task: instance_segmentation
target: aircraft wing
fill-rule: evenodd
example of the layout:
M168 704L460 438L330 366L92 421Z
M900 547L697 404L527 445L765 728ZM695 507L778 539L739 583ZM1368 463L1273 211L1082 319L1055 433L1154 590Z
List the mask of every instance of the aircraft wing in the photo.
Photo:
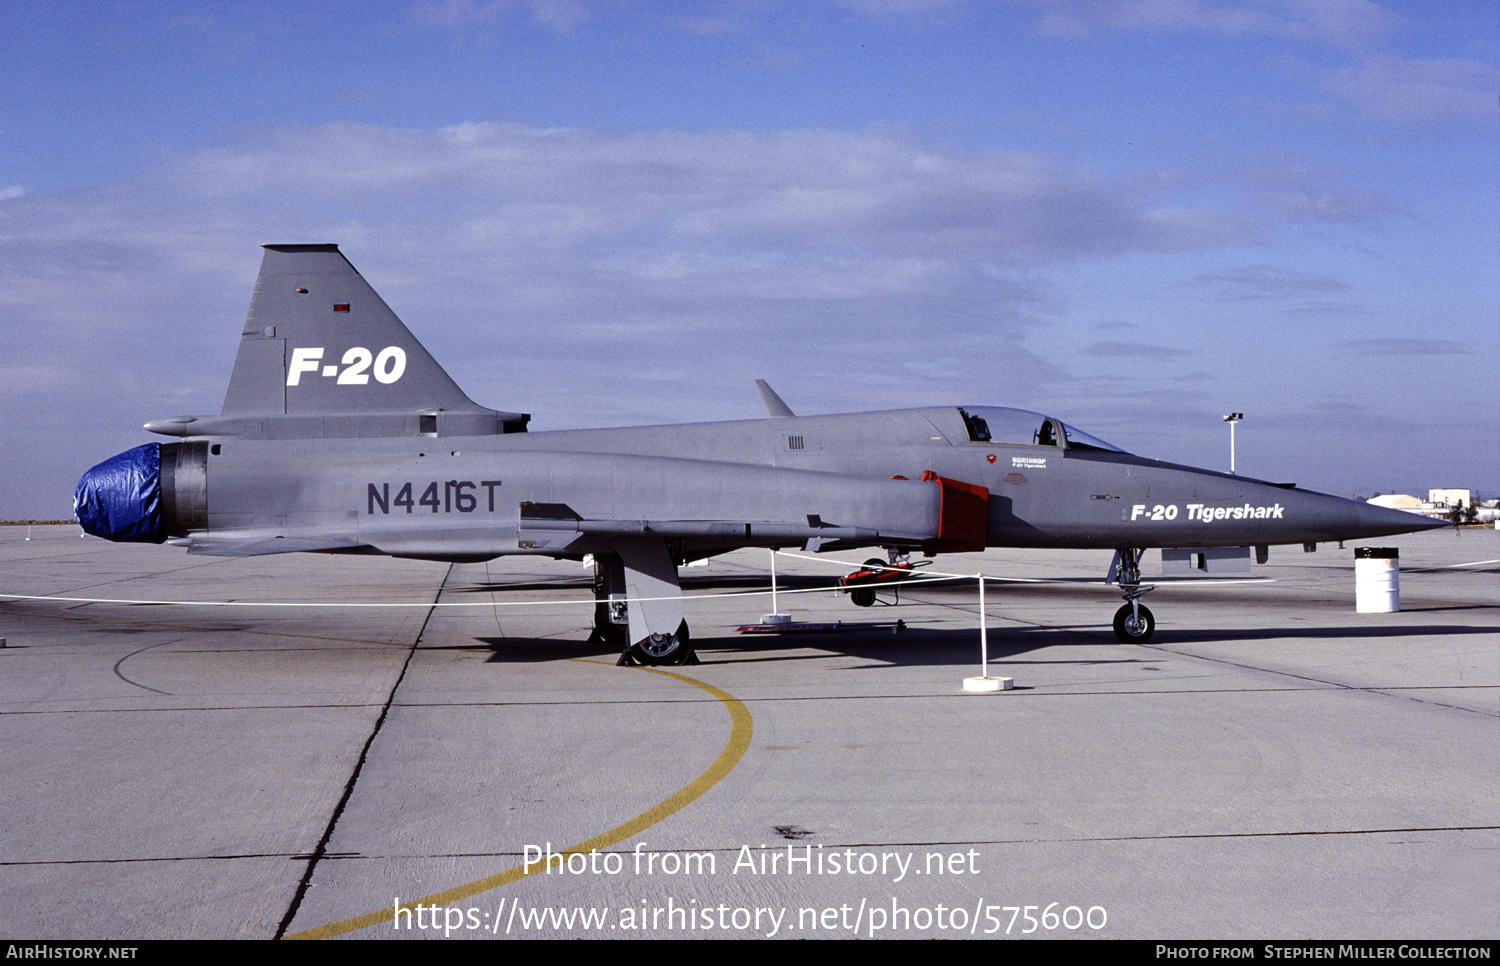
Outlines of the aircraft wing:
M293 536L260 534L248 536L238 534L232 537L201 536L182 541L188 543L188 553L217 556L242 557L301 552L325 552L344 551L365 545L353 537L332 535Z
M805 524L768 521L730 520L700 520L590 519L528 515L523 507L518 539L521 549L544 548L566 549L586 537L610 538L647 535L668 538L700 539L728 543L773 543L784 546L799 546L812 553L831 543L844 543L861 546L882 543L916 546L933 538L932 533L910 532L881 528L825 524L815 515L810 515Z
M364 538L365 544L386 555L432 559L480 560L510 553L536 553L572 557L605 552L618 541L642 537L679 540L698 553L715 553L746 546L797 548L809 552L846 547L882 545L916 548L934 540L933 532L904 528L827 525L815 518L804 523L740 520L584 519L549 519L525 516L506 525L435 529L421 525L386 527ZM277 552L274 548L256 552Z

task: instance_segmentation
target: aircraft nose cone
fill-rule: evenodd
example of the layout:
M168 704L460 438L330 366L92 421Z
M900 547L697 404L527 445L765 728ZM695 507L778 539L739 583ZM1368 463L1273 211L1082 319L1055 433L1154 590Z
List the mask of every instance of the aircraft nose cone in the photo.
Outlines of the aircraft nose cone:
M1444 527L1449 523L1407 511L1388 508L1356 501L1356 528L1359 532L1352 538L1359 539L1422 531Z
M93 467L82 476L75 490L74 503L75 519L86 532L112 541L162 543L166 538L161 517L160 462L160 444L150 443L119 454Z

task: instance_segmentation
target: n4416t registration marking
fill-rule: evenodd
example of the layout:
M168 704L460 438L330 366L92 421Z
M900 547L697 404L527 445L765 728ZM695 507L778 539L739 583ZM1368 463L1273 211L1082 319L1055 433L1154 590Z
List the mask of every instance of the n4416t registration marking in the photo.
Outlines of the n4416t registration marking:
M398 488L393 497L390 483L367 484L367 515L384 515L403 511L408 514L415 512L448 513L496 512L495 489L503 484L498 480L449 480L427 482L424 490L422 482L406 482ZM486 490L482 501L479 488ZM481 509L482 503L487 503L487 508Z

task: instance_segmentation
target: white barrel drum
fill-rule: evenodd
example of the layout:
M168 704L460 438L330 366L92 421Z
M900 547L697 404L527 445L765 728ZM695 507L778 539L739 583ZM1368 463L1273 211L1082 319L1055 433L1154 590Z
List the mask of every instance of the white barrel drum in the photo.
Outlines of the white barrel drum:
M1397 548L1355 547L1356 609L1360 613L1387 613L1399 611L1399 552Z

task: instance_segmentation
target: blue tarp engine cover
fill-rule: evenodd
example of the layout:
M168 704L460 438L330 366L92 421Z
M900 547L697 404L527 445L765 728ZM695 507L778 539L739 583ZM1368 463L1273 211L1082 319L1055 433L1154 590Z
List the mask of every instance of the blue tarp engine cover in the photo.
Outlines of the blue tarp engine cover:
M88 470L80 480L75 492L74 508L75 518L86 532L112 541L162 543L166 538L161 516L160 443L149 443L119 454Z

